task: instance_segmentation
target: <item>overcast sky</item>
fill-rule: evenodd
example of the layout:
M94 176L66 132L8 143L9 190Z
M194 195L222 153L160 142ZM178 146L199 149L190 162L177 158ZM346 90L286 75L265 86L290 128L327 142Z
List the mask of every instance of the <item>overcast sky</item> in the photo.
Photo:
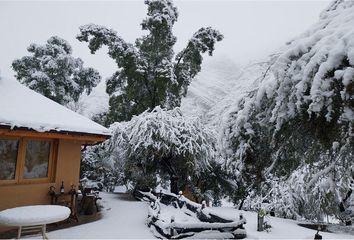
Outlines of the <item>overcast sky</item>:
M11 63L14 59L19 58L27 54L26 49L31 42L43 44L50 36L57 35L65 39L72 45L74 56L83 58L86 66L96 67L104 77L111 75L116 69L114 62L107 56L105 48L94 55L90 54L86 43L82 43L75 39L80 25L91 23L103 25L114 29L127 41L132 42L138 37L142 35L140 24L146 13L146 8L142 0L96 1L0 1L0 70L3 77L13 77L14 73L11 69ZM239 64L245 64L250 61L267 56L290 39L303 32L318 20L320 12L329 5L329 1L247 1L225 0L203 1L205 0L183 1L176 0L175 4L179 11L179 18L174 28L174 33L178 38L175 50L177 51L183 48L188 39L202 26L212 26L224 34L225 39L216 45L215 58L228 58Z

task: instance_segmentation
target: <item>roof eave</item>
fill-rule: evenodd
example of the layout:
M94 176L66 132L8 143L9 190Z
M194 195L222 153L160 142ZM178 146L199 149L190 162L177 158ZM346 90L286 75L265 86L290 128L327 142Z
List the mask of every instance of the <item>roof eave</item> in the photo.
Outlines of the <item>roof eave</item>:
M71 131L59 131L53 130L41 132L35 130L30 128L24 127L12 127L8 125L0 125L0 135L11 136L23 136L27 137L46 138L54 138L59 139L74 140L79 141L84 145L93 145L101 143L110 138L112 136L109 134L104 134L90 133Z

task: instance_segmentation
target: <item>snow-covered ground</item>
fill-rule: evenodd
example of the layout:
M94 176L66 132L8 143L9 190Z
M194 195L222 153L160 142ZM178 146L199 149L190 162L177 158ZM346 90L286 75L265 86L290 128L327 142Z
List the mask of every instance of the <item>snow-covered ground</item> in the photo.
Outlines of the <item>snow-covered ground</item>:
M143 202L133 201L127 194L121 193L101 193L103 207L103 218L97 221L65 229L54 231L47 234L50 239L88 239L86 238L105 239L111 238L118 239L150 239L155 238L146 224L148 209L147 203ZM257 232L257 214L253 212L249 212L241 211L247 220L246 229L248 235L248 239L313 239L316 231L298 226L296 221L272 217L269 218L273 229L269 232ZM219 208L210 208L210 211L218 211L218 214L227 218L234 218L238 219L240 212L232 207L223 207ZM354 239L354 235L328 233L320 232L324 239ZM209 237L204 234L203 238ZM39 236L34 236L34 238Z
M261 232L256 231L257 229L257 214L256 212L239 211L231 207L223 207L219 208L212 208L211 211L217 211L220 216L227 218L237 218L241 212L248 222L245 226L248 235L247 239L314 239L316 231L311 229L306 228L296 225L300 222L292 220L274 217L265 217L269 220L272 227L269 233L265 231ZM333 233L324 232L320 232L324 239L354 239L353 235Z
M105 238L106 239L149 239L154 238L146 224L147 215L148 211L147 204L144 202L133 201L129 195L122 193L99 193L102 198L101 203L105 206L102 210L103 218L97 221L69 228L50 232L47 234L50 239L86 239L90 238L99 239Z

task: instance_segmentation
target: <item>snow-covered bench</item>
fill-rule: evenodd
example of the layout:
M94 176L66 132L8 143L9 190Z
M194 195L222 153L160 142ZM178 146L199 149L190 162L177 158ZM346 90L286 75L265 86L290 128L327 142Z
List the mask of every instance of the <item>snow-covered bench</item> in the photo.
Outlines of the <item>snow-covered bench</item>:
M71 212L69 208L63 206L51 205L35 205L31 206L18 207L5 210L0 212L0 225L11 226L18 227L18 240L21 236L22 232L30 232L40 230L42 234L43 239L48 239L46 235L46 225L52 223L63 221L69 217Z
M170 193L164 193L160 192L157 197L151 192L144 192L138 191L134 194L136 198L150 202L148 210L148 225L151 229L154 235L159 238L178 239L190 237L201 238L205 238L204 234L210 235L211 238L219 238L223 239L228 238L239 239L246 238L247 234L243 225L246 224L246 220L241 214L239 219L234 218L230 219L219 216L217 212L211 211L203 204L196 203L186 198L181 194L177 195Z

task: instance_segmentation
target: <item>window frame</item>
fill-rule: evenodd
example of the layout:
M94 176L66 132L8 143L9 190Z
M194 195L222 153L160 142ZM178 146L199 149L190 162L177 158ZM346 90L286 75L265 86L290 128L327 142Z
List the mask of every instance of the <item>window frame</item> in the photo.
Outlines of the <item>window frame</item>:
M23 147L20 138L7 136L1 136L0 138L4 140L16 140L18 141L18 145L16 161L15 168L15 175L14 179L5 179L1 180L0 178L0 185L9 184L16 184L18 182L19 166L19 156L21 148Z
M1 136L0 135L0 139L5 139L18 140L19 144L17 153L16 166L15 174L15 178L10 180L0 180L0 185L23 184L46 183L54 182L55 174L55 167L57 156L58 144L58 140L56 139L41 138L25 137ZM35 141L44 141L50 143L50 149L48 161L48 172L47 177L43 178L36 178L28 179L24 178L24 171L26 156L27 142L32 140Z

